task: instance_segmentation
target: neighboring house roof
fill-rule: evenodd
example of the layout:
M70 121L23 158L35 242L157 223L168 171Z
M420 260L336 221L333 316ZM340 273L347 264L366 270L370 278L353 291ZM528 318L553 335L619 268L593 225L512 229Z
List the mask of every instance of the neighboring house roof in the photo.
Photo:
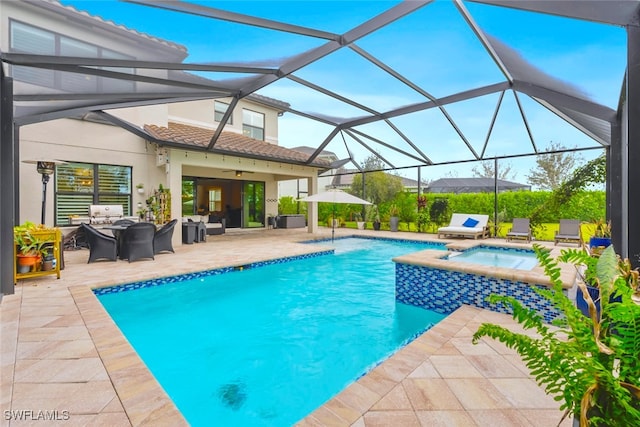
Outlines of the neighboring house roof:
M356 169L343 169L338 172L345 174L347 175L335 175L331 185L338 188L343 187L350 187L353 182L354 176L361 172ZM413 187L417 188L419 181L408 178L400 176L403 187L407 188L409 187ZM423 186L426 187L427 183L423 181Z
M435 180L428 185L427 191L433 193L466 193L489 192L493 192L495 184L494 178L477 177L475 178L443 178ZM497 179L498 191L530 190L531 186L505 180Z
M282 161L289 163L304 163L308 159L309 155L290 149L273 144L247 137L241 134L223 131L219 137L211 153L235 155L241 157L257 158ZM155 125L145 125L143 129L159 142L166 142L188 146L204 148L208 146L216 130L170 122L167 128ZM327 160L317 159L309 166L326 168L329 164Z

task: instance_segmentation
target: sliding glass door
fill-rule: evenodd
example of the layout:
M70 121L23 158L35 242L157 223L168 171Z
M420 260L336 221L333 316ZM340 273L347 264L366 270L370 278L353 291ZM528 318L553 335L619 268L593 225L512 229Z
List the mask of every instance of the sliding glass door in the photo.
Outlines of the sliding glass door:
M264 197L265 193L265 186L264 182L259 182L245 181L243 187L243 228L257 228L265 226L265 201Z

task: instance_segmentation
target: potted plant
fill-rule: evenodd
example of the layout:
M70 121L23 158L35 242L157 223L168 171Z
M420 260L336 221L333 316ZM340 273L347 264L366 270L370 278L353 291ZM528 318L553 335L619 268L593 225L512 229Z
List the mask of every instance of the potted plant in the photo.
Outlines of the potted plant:
M14 242L17 247L17 269L19 273L25 273L34 270L36 270L41 261L43 256L48 254L48 248L49 240L42 239L33 232L40 230L44 230L43 226L39 226L32 222L28 221L23 224L14 227Z
M399 213L399 209L397 205L393 203L390 207L389 211L390 219L390 229L393 233L398 231L399 217L398 218Z
M578 281L578 292L582 294L589 306L589 316L584 316L563 291L559 265L563 258L552 259L548 250L534 244L537 259L552 283L552 287L535 290L555 306L560 314L556 330L543 322L543 318L534 310L526 308L515 297L493 295L488 298L490 302L504 305L512 310L513 316L524 329L535 329L536 335L514 332L501 326L487 323L481 325L472 338L474 343L486 336L496 339L517 351L540 385L557 400L562 402L560 408L566 410L563 419L569 414L574 415L574 424L582 426L623 426L640 425L640 359L637 352L640 347L640 305L638 299L637 271L629 269L628 260L621 260L615 253L612 245L604 250L593 269L600 291L600 311L596 310L595 303L587 291L583 282Z
M374 230L380 230L380 217L377 205L373 205L365 207L366 221L372 223L372 226Z
M144 184L142 183L140 183L136 185L137 192L140 194L144 194Z
M374 215L373 222L372 220L373 229L377 231L380 230L381 224L379 213L378 213L376 209L376 213Z
M362 220L362 216L359 212L355 212L353 216L355 223L356 221L357 228L361 230L364 229L365 222Z
M592 254L596 255L600 253L607 247L611 244L611 223L600 219L594 222L594 233L590 240L589 244Z

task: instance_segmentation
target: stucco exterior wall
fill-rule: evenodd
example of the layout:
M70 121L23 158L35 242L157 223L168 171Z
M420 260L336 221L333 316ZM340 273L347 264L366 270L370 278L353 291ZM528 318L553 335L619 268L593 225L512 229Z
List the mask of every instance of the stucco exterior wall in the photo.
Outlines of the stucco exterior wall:
M164 177L155 166L155 151L152 145L128 132L124 131L118 127L71 119L58 120L23 126L20 130L20 160L60 160L70 162L81 162L132 166L132 187L140 182L147 183L146 188L150 188L149 184ZM20 223L28 220L39 223L41 214L41 175L37 173L35 164L19 163L20 211ZM52 177L47 187L46 222L51 226L54 222L54 205L55 177ZM133 190L133 206L140 201L144 201L144 197Z
M214 120L214 106L215 100L202 100L200 101L194 101L170 104L168 108L169 120L196 126L215 129L220 124ZM277 111L264 105L245 99L241 99L237 104L232 113L232 124L225 125L225 130L242 134L243 122L243 109L246 109L264 114L265 118L265 141L274 144L278 145L278 118ZM217 100L227 104L231 103L231 98L222 98Z

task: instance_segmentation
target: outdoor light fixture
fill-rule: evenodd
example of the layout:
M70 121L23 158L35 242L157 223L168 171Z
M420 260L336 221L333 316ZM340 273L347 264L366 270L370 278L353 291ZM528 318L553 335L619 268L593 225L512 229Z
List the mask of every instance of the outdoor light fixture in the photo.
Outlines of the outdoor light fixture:
M241 177L242 175L242 171L238 170L236 170L235 175L237 177Z
M62 161L56 160L23 160L24 163L32 164L36 164L37 172L42 175L42 197L41 220L41 224L45 224L46 208L46 193L47 183L49 182L50 176L54 174L56 164L60 164L67 163Z

